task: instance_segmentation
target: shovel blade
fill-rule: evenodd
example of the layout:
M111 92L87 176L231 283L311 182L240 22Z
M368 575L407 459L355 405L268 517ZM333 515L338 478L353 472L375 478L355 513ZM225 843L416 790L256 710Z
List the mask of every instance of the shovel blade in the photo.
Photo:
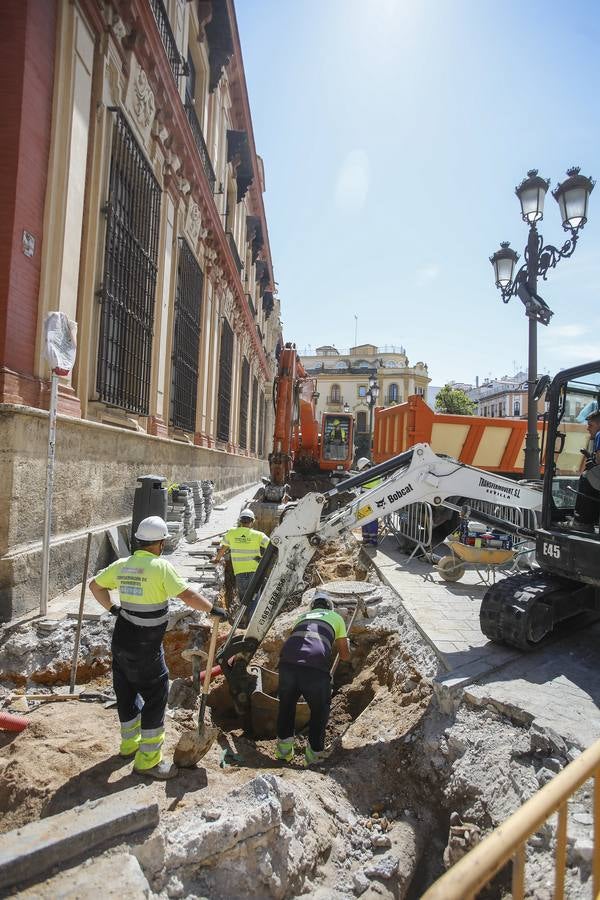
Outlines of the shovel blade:
M212 726L206 725L200 725L197 731L186 731L180 738L174 752L173 759L176 766L185 768L195 766L205 755L210 749L216 738L218 733L218 729Z

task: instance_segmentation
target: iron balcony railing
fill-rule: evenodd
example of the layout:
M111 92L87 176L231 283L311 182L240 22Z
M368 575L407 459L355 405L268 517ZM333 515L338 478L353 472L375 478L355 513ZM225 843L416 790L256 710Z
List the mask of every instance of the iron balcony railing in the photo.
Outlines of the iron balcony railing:
M229 231L226 231L227 238L239 275L241 273L243 266L236 244L233 234Z
M523 900L525 892L526 856L527 842L554 813L558 813L555 848L554 900L564 900L568 842L568 801L588 779L593 778L593 810L592 897L597 898L600 892L600 739L586 750L532 797L526 803L461 859L427 890L421 900L473 900L481 889L490 883L495 874L508 862L512 860L512 900Z
M253 316L255 319L256 315L256 309L250 293L246 293L246 298Z
M187 65L179 50L170 25L169 19L162 0L150 0L150 4L165 51L174 77L177 82L182 75L186 75L188 70Z
M203 168L210 186L211 192L214 193L216 181L215 173L213 168L200 124L194 106L189 102L185 104L186 114L197 148Z

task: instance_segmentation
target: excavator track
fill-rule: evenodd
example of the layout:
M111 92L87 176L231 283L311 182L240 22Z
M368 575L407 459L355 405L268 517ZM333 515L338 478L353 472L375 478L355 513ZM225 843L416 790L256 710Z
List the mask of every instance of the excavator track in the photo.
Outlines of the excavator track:
M511 645L523 650L530 650L537 646L552 632L555 621L553 610L553 594L564 592L564 584L560 579L539 573L525 573L507 577L489 588L483 598L480 611L480 626L482 631L490 640Z

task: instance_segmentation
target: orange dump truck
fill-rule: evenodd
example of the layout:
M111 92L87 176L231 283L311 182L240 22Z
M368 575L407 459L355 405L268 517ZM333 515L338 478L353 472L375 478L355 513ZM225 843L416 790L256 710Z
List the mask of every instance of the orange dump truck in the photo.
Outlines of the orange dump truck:
M439 413L434 412L420 396L410 396L407 402L387 408L376 409L373 439L373 459L375 463L384 461L420 442L429 443L436 454L448 454L466 464L494 472L519 475L523 474L524 451L527 423L525 419L495 418ZM576 460L580 459L579 449L587 440L585 425L564 423L561 429L566 432L565 452L570 452ZM541 442L543 422L539 421L538 430Z

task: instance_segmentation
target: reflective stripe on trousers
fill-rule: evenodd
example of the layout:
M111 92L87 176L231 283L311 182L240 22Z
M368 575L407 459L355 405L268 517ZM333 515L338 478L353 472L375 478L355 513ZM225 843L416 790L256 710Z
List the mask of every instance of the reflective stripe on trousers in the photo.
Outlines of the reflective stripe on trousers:
M153 729L142 729L140 741L134 762L134 767L141 771L147 770L159 764L162 759L162 749L165 735L164 726Z
M120 727L121 735L120 754L127 755L131 755L136 752L140 744L141 734L141 715L139 714L135 718L127 722L122 722Z

